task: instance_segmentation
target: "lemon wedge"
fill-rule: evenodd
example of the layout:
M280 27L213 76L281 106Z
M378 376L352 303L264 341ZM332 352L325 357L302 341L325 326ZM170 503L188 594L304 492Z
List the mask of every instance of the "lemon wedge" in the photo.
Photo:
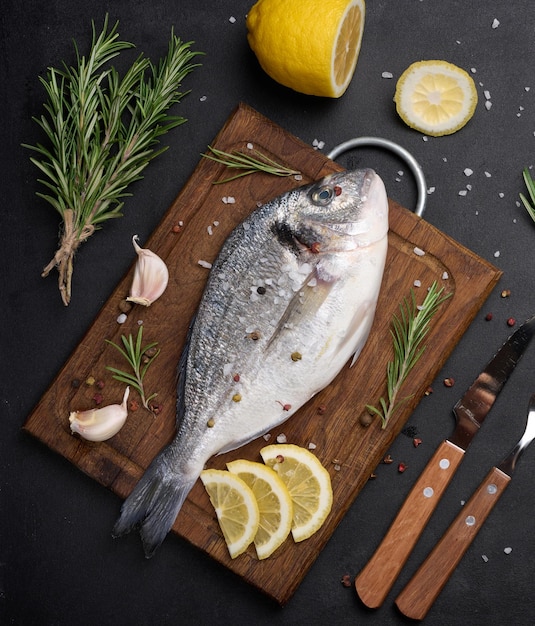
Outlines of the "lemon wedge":
M246 22L248 42L264 71L276 81L298 92L311 95L338 98L345 92L354 74L363 36L365 16L365 0L290 0L259 0L249 11Z
M454 133L465 125L474 114L478 99L476 87L473 80L466 71L448 62L439 60L428 60L414 63L405 70L397 82L394 99L398 113L405 123L414 129L432 136L440 136Z
M200 476L214 508L231 557L235 558L244 552L253 541L258 531L260 515L256 499L252 491L243 480L234 474L224 470L207 469L201 472Z
M289 491L293 506L292 535L296 542L302 541L313 535L324 523L332 507L333 495L330 476L316 456L304 448L291 444L274 444L262 448L260 453L265 464L277 472Z
M293 515L293 507L290 495L284 483L275 471L263 464L245 460L236 460L226 464L230 472L240 477L251 489L257 501L260 516L258 530L254 538L254 543L258 558L262 560L268 557L285 541L291 530Z

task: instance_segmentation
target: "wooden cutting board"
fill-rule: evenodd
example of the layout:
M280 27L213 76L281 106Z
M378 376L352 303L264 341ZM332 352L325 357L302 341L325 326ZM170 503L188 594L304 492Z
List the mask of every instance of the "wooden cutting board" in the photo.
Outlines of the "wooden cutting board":
M135 264L121 281L70 358L25 423L24 429L122 498L128 495L155 454L174 437L175 373L189 323L202 294L208 272L198 261L213 261L230 230L259 204L286 190L342 168L244 104L238 107L211 145L222 150L246 149L250 141L257 149L302 172L304 181L258 174L214 186L213 182L229 177L223 166L203 158L149 240L141 243L165 259L172 277L165 293L151 308L134 307L123 326L118 324L119 304L128 294ZM311 538L297 545L289 538L270 559L258 562L253 547L233 561L229 558L212 506L199 480L174 523L173 530L281 604L287 602L400 430L500 277L501 272L411 212L391 201L389 244L387 265L372 333L355 367L345 367L335 381L271 434L270 444L283 432L289 442L304 446L315 444L315 454L331 472L335 503L326 524ZM162 411L156 416L141 408L131 412L124 428L107 443L88 443L70 434L68 412L94 407L95 386L72 386L73 378L85 382L89 377L104 380L103 404L120 403L125 386L113 380L106 366L127 367L116 350L104 341L109 339L119 344L121 335L136 334L142 320L145 343L156 341L161 351L146 374L145 385L148 392L157 392ZM401 302L413 288L419 302L434 279L452 295L433 320L424 355L407 380L403 395L414 394L383 431L378 420L365 429L358 421L367 403L376 403L385 390L385 368L392 355L390 323ZM226 462L237 457L260 461L259 450L267 441L261 438L240 449L210 460L210 467L224 468ZM421 281L422 288L412 287L415 280ZM222 202L231 195L235 203ZM426 253L418 256L415 247ZM173 549L165 543L160 549Z

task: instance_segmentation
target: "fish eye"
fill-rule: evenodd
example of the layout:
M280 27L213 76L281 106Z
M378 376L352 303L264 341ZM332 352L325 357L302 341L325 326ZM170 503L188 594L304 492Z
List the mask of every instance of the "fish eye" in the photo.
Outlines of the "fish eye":
M314 190L311 195L311 199L313 203L320 206L324 206L330 203L335 195L333 188L327 186L323 186Z

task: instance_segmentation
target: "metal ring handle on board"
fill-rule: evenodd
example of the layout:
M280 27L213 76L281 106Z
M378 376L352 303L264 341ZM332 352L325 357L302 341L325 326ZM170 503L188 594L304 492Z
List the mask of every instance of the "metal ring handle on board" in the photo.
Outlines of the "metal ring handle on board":
M419 164L410 152L396 143L386 139L377 137L362 137L348 140L342 143L333 148L327 157L333 160L342 153L354 148L365 146L370 146L383 148L395 153L406 162L415 177L418 194L418 200L414 211L418 216L422 216L425 210L427 195L427 188L424 174Z

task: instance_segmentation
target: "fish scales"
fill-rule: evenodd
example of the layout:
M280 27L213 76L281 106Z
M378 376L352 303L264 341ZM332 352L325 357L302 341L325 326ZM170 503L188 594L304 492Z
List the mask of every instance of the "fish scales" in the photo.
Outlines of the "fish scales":
M374 170L356 170L337 173L286 193L258 208L229 235L212 267L181 358L177 399L177 433L175 439L156 457L123 505L113 533L118 536L139 524L146 555L151 556L170 529L184 501L208 459L215 454L232 450L258 437L285 421L319 391L329 384L353 355L353 362L364 346L372 325L387 253L388 205L384 184Z

